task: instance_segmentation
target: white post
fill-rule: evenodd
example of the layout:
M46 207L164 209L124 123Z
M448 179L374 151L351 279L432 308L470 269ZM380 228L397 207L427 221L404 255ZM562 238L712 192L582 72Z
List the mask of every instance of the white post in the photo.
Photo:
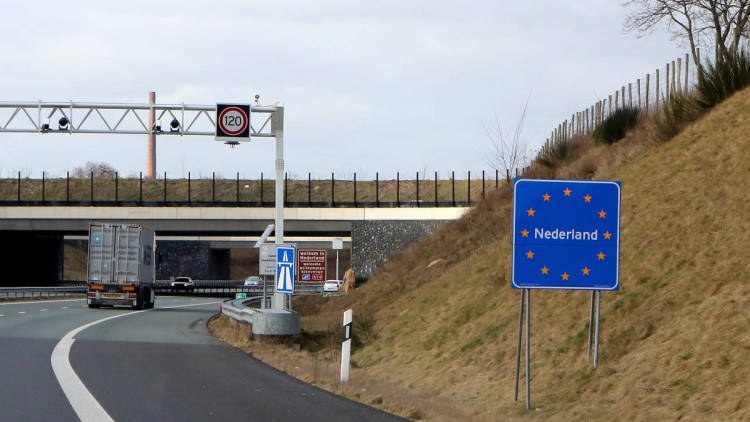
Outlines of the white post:
M349 378L351 347L353 312L351 309L350 309L344 312L343 325L343 337L341 359L340 382L344 383L348 382Z
M336 280L340 280L339 277L339 250L343 249L343 239L341 238L334 238L332 242L332 249L336 250Z
M284 110L283 106L277 106L272 118L272 128L276 141L276 151L275 168L276 172L275 189L275 245L283 245L284 241L284 209L283 186L284 167L283 138L283 120ZM286 308L285 303L285 293L274 293L274 299L273 308L277 310L282 310Z

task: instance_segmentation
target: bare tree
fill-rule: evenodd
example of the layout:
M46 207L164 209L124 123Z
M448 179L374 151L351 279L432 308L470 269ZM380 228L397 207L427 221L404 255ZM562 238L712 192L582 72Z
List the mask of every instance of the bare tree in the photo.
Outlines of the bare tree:
M116 171L110 164L103 162L97 163L88 161L84 167L75 167L71 173L71 176L75 178L89 178L92 172L96 178L109 179L115 179Z
M627 17L624 24L624 30L631 32L636 32L639 37L650 34L662 24L666 24L666 29L672 39L683 45L687 45L690 49L694 62L699 64L698 48L703 45L714 49L716 63L732 59L740 50L741 39L747 36L748 18L750 14L750 0L629 0L622 3L623 6L636 8Z
M504 171L509 183L511 175L515 170L525 167L529 160L529 145L522 137L522 132L528 105L528 99L516 127L510 132L503 131L497 114L494 114L494 121L491 126L483 125L490 141L489 152L490 156L484 159L485 163L494 168Z

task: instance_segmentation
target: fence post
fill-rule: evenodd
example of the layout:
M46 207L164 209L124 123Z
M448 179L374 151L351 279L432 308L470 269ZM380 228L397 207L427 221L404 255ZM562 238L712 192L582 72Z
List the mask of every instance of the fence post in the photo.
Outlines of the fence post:
M650 80L650 74L647 74L646 77L645 96L646 109L648 110L650 107L649 100Z
M332 183L332 193L331 191L332 199L332 203L335 208L335 179L333 171L332 173L331 181Z
M659 108L660 92L660 83L659 73L660 69L656 69L655 79L655 89L656 87L655 94L655 108L657 109Z
M685 56L685 73L684 90L687 94L688 90L689 68L689 56L687 53ZM750 26L750 21L749 24Z
M669 99L672 94L670 90L669 89L669 62L667 62L667 67L665 71L664 72L664 90L665 94L664 97L664 101L669 101Z
M375 179L376 187L376 207L378 207L380 206L379 195L379 175L376 171L376 181Z
M638 95L637 102L637 106L640 111L641 107L641 82L640 78L638 79L637 80L637 88L636 86L637 92L637 97Z
M676 81L677 88L678 92L682 90L682 84L681 80L682 72L681 73L682 65L682 58L677 58L676 80Z
M438 173L436 170L435 175L435 196L434 200L435 204L435 207L438 207Z
M452 192L452 206L454 207L456 206L455 197L455 172L453 171L451 172ZM19 173L19 179L20 177L20 171Z
M396 189L396 195L397 203L397 207L400 207L400 174L401 173L397 172Z
M416 175L416 199L417 207L419 207L419 173L417 170Z

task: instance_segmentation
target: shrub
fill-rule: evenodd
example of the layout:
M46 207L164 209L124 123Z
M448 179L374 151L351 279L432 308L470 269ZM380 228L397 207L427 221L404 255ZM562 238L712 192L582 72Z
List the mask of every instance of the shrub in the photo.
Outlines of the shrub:
M575 135L569 139L561 140L554 143L549 143L540 150L535 158L534 163L549 169L558 169L582 156L584 152L588 150L592 144L591 137L584 135Z
M662 109L655 115L654 120L656 131L656 138L662 141L666 141L670 140L689 124L694 121L703 114L703 108L699 106L695 96L683 93L677 93L670 98L664 105Z
M729 59L721 60L713 64L710 63L699 72L698 79L698 105L705 110L710 109L729 97L736 92L750 85L750 60L745 52L743 51L737 53Z
M612 113L598 125L594 131L593 136L597 141L609 144L612 144L624 138L627 131L635 127L638 123L639 109L635 107L624 107L616 110Z

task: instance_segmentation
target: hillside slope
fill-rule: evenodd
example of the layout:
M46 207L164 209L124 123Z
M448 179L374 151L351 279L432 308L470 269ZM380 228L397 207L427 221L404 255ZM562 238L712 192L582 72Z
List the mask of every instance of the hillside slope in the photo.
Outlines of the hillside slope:
M750 90L737 94L668 143L654 145L619 164L598 172L595 179L622 180L621 291L602 293L602 320L599 369L593 370L585 355L590 292L532 291L532 412L523 412L523 384L518 402L513 401L514 375L520 292L510 288L511 191L497 191L463 219L452 223L428 239L393 258L388 266L348 297L320 302L317 315L303 314L303 325L308 332L336 322L344 309L375 316L378 338L354 352L353 361L373 377L396 379L410 390L454 409L461 418L477 420L660 420L685 418L691 420L750 420L750 402L746 399L750 381L750 257L747 249L750 244L750 189L745 185L750 177Z

